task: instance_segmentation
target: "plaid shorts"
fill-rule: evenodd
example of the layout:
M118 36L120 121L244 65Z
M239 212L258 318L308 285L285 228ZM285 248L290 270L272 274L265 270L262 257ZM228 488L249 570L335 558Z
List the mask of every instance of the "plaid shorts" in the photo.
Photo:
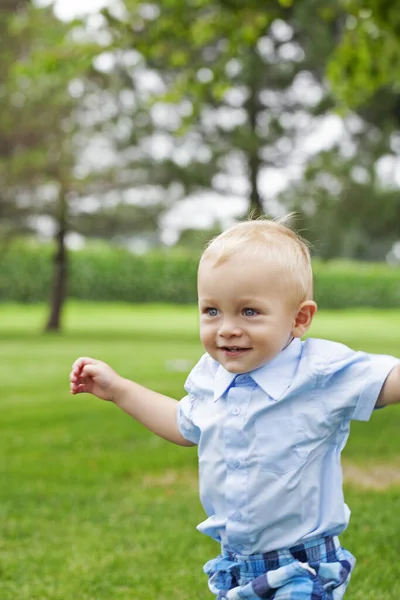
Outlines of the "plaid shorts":
M246 556L224 551L216 558L206 563L204 570L209 577L209 589L217 596L217 600L257 600L261 599L280 600L342 600L356 561L351 553L341 547L337 537L325 537L301 544L288 549Z

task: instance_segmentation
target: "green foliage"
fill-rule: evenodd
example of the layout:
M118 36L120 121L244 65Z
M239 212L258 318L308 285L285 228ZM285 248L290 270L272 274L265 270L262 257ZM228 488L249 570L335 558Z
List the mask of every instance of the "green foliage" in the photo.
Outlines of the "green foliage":
M347 106L354 107L363 105L372 98L375 92L381 88L399 82L398 75L400 67L400 45L397 36L389 31L378 29L370 19L357 18L351 21L352 25L346 29L333 59L328 63L327 74L333 83L335 91L340 101Z
M101 247L97 249L73 252L70 256L70 268L68 290L69 297L88 300L119 300L127 302L155 302L159 301L187 303L196 301L196 257L177 253L153 253L141 256L133 255L127 251ZM0 298L4 301L13 300L21 302L43 302L49 297L51 277L51 247L13 245L1 259L0 282Z
M294 226L312 243L314 256L325 259L340 258L375 262L384 261L393 246L400 238L400 197L397 189L383 185L377 178L374 163L377 157L383 154L386 143L384 136L374 136L373 126L369 129L365 123L363 135L355 136L351 142L358 145L357 151L351 158L340 152L340 143L329 151L321 152L309 162L303 178L288 185L287 189L278 196L278 201L285 206L288 213L295 212Z
M395 91L399 90L400 44L400 13L396 4L385 0L344 0L343 4L347 13L340 41L327 67L327 73L333 84L335 93L340 103L347 108L353 108L365 105L382 88L392 86Z
M339 261L324 262L314 261L315 285L315 298L320 308L339 309L355 307L396 308L400 305L400 267L381 264Z
M60 161L64 170L71 165L71 141L67 126L76 103L68 93L68 85L72 77L78 77L82 72L81 63L87 55L85 45L71 42L68 37L71 28L57 20L52 14L50 9L39 9L26 2L24 10L11 10L2 23L0 50L2 61L1 69L4 73L4 90L0 98L0 122L1 126L0 147L7 142L7 152L0 152L0 176L16 194L26 186L33 186L53 178L61 168Z
M159 302L188 303L196 301L196 282L197 262L195 257L191 257L159 253L154 252L147 255L137 256L123 250L112 251L104 250L100 252L74 252L71 257L71 273L69 287L69 297L92 300L98 299L105 300L119 300L127 302Z
M200 252L175 250L154 252L144 255L134 255L124 249L112 249L106 246L71 253L68 297L89 301L119 301L131 303L163 302L181 304L196 303L196 283L197 263ZM336 309L359 306L389 308L400 306L400 284L399 267L386 265L339 261L325 262L315 260L315 297L320 307ZM50 247L14 245L2 257L0 265L0 300L32 303L45 301L49 298L51 275L51 258Z
M50 293L51 271L51 246L45 246L41 247L35 244L25 244L21 245L14 242L11 246L7 248L0 258L0 296L3 301L13 300L27 303L44 301L48 300Z

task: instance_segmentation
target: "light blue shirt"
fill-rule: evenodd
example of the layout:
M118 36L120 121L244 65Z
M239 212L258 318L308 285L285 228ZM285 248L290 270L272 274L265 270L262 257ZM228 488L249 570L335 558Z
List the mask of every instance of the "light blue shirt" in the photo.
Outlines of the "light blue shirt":
M268 364L246 374L236 375L227 371L206 353L188 376L185 388L188 393L178 405L178 425L183 437L198 445L200 498L208 519L198 525L198 529L221 543L224 549L247 555L290 547L315 537L340 534L348 524L350 512L343 498L340 454L348 438L351 419L369 420L386 376L399 361L393 357L356 352L341 344L318 339L295 340Z

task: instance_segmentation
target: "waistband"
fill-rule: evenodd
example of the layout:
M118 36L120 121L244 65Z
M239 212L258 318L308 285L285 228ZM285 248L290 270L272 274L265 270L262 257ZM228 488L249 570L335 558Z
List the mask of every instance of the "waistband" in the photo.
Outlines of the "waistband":
M244 555L222 548L222 556L231 560L248 563L255 567L257 563L267 571L279 568L296 560L303 563L334 562L338 560L337 555L337 551L341 548L339 538L335 536L327 536L305 541L292 547L258 554Z

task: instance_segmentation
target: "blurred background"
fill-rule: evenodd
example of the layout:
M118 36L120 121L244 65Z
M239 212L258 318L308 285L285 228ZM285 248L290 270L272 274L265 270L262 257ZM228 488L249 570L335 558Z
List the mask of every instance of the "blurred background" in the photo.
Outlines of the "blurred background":
M0 301L49 302L46 329L59 330L65 297L96 300L195 302L194 265L205 240L240 218L265 214L274 218L296 210L295 226L312 244L317 274L317 300L326 308L357 305L397 307L399 302L400 224L400 19L398 10L379 0L341 2L248 0L245 5L235 0L204 1L72 0L2 0L0 10ZM338 290L325 292L325 277L332 286L333 269ZM365 263L382 263L370 271Z
M72 362L79 356L93 356L108 362L122 375L177 399L183 397L186 376L203 352L198 335L196 300L196 264L206 240L237 220L264 214L275 219L295 211L293 225L311 244L315 274L315 296L320 309L310 335L340 341L358 350L400 356L400 8L388 0L148 0L0 0L0 373L1 389L0 446L0 600L184 600L209 597L201 566L220 551L217 544L194 528L205 516L198 497L196 450L169 445L115 408L88 395L70 396L68 377ZM341 542L357 556L357 566L349 590L349 600L392 600L400 597L398 570L400 489L399 406L377 411L369 423L354 423L343 457L346 499L354 514Z

